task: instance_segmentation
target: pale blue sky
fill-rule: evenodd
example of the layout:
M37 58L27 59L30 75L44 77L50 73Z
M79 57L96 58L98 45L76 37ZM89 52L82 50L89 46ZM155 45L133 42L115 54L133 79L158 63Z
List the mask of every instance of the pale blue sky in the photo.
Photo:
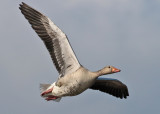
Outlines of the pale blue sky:
M0 75L1 73L0 88L1 93L0 102L0 114L51 114L55 113L59 114L66 113L75 114L90 113L95 114L99 113L112 114L155 114L159 112L160 100L159 98L160 94L160 59L160 1L158 0L77 0L48 0L40 1L36 0L32 1L26 0L23 1L46 15L64 32L66 33L77 56L81 64L92 71L98 70L107 65L112 65L122 70L120 73L104 76L118 79L127 85L130 93L129 99L119 99L104 93L98 91L88 90L81 94L75 97L67 97L62 99L60 103L46 101L40 97L39 86L40 83L51 83L57 79L58 74L52 63L51 59L43 43L32 29L29 24L21 13L18 7L22 1L18 0L14 1L8 0L0 2L0 29L1 33L0 44Z

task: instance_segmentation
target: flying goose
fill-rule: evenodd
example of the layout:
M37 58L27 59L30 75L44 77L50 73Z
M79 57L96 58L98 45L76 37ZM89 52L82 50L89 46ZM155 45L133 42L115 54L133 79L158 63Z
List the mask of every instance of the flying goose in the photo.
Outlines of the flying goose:
M100 70L95 72L92 72L82 66L79 62L74 53L66 35L46 16L34 9L28 5L22 2L19 7L22 13L31 25L32 27L44 43L49 52L53 62L59 74L59 79L58 77L57 81L52 84L40 84L41 96L46 99L45 100L49 101L51 100L59 102L62 97L69 96L74 96L79 94L83 92L87 89L90 88L88 89L98 90L109 94L114 96L118 98L128 98L126 97L130 95L129 94L127 86L118 80L117 79L105 78L98 78L99 76L120 72L120 70L112 66L107 66Z

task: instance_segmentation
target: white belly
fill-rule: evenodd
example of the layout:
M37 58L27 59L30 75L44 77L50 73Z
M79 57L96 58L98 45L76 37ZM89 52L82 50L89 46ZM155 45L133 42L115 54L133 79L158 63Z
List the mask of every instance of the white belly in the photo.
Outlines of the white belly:
M84 71L82 72L77 73L79 72L77 72L70 75L65 76L61 78L58 82L59 84L62 83L62 86L54 88L57 90L55 92L53 88L53 94L57 96L73 96L77 95L81 93L90 87L94 84L95 80L92 76L91 78L90 72L88 72L88 71L84 69L79 69Z

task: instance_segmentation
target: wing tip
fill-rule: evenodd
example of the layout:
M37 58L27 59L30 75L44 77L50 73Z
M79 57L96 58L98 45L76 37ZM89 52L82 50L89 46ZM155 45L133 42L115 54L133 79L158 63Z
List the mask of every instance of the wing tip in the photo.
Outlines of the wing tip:
M20 5L19 3L19 8L21 11L22 12L26 7L30 7L25 3L23 1Z
M19 4L19 8L21 8L26 5L27 7L27 4L23 2Z

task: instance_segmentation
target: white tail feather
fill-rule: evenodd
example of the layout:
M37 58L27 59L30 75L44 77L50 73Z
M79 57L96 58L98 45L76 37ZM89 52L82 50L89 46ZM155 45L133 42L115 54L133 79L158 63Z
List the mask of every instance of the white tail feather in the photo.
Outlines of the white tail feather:
M40 89L41 93L48 89L51 85L52 84L40 84Z

